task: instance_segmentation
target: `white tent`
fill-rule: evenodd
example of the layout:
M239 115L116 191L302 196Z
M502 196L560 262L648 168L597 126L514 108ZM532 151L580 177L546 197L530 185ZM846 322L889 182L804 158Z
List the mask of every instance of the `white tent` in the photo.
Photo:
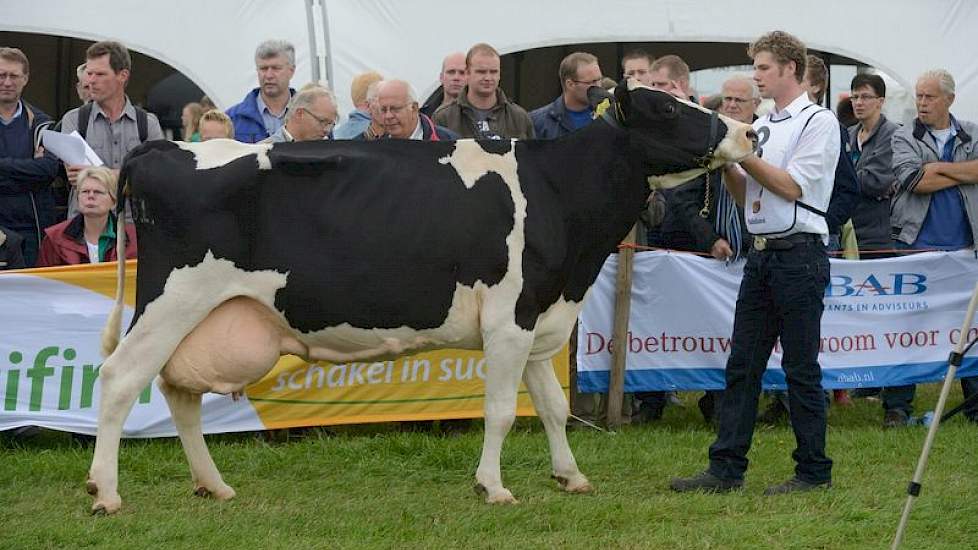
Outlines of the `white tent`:
M330 80L346 113L350 108L348 90L353 75L371 69L411 81L422 94L434 88L442 56L449 51L465 50L476 41L491 42L502 54L561 44L616 42L697 42L744 43L771 29L783 29L796 35L814 49L840 54L876 66L910 90L917 75L936 66L948 69L957 79L957 100L952 110L961 118L978 120L978 58L967 52L978 23L978 3L971 0L911 0L823 1L757 0L747 9L731 9L727 3L692 0L633 0L596 3L579 0L496 0L490 3L435 0L276 0L229 0L145 2L46 0L4 0L4 17L0 19L0 30L69 36L87 39L116 39L183 72L224 108L232 105L255 85L253 50L260 41L270 38L289 39L297 47L297 72L294 83L300 85L312 79Z

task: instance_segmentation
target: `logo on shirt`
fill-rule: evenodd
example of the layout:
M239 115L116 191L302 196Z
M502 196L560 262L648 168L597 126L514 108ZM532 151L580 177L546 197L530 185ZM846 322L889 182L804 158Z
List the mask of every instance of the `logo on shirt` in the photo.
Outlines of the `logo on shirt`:
M769 139L771 134L770 128L766 126L762 126L757 130L758 139L757 154L758 158L763 158L763 147Z

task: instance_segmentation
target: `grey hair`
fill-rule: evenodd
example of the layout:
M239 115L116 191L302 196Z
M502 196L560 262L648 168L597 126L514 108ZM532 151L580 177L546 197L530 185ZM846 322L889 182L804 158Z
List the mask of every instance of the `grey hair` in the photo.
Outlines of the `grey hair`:
M85 74L87 63L81 63L76 69L76 75L78 80L81 80L82 78Z
M318 100L324 97L328 98L335 107L337 105L334 93L328 88L321 86L310 86L303 89L294 95L289 103L285 120L287 122L291 120L295 112L300 108L307 110Z
M283 40L267 40L258 45L255 52L255 61L272 58L278 56L285 56L289 65L295 67L295 48L290 42Z
M414 103L419 103L416 92L411 84L404 80L394 79L377 82L373 98L374 100L379 93L380 87L386 84L390 84L394 83L403 85L406 89L409 102Z
M942 92L946 95L955 95L955 82L953 77L946 69L933 69L925 72L916 80L919 82L926 79L936 79Z
M738 74L731 77L724 81L724 85L730 82L739 82L744 83L749 85L751 92L751 96L753 99L760 100L760 94L757 86L755 81L751 77L744 75Z

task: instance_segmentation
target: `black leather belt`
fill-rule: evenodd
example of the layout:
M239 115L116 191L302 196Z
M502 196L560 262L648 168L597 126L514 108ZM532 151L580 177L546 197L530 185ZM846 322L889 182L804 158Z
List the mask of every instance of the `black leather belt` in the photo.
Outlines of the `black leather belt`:
M754 236L753 247L759 251L780 251L793 249L798 244L802 244L810 242L821 242L822 238L820 235L811 233L798 233L778 238L769 238L758 236Z

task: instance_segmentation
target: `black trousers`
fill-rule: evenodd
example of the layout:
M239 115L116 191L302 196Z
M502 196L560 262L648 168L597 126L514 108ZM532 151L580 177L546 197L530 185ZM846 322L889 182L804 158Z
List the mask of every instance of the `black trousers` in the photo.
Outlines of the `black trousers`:
M789 250L750 250L737 301L731 351L726 368L726 388L720 403L718 437L709 449L710 473L723 479L742 479L748 465L747 457L753 434L763 373L775 343L779 337L783 351L782 367L787 378L790 416L797 446L792 456L796 462L795 475L810 484L830 481L832 462L825 454L826 409L818 357L824 290L829 280L829 263L825 248L819 239L813 238L796 244Z

